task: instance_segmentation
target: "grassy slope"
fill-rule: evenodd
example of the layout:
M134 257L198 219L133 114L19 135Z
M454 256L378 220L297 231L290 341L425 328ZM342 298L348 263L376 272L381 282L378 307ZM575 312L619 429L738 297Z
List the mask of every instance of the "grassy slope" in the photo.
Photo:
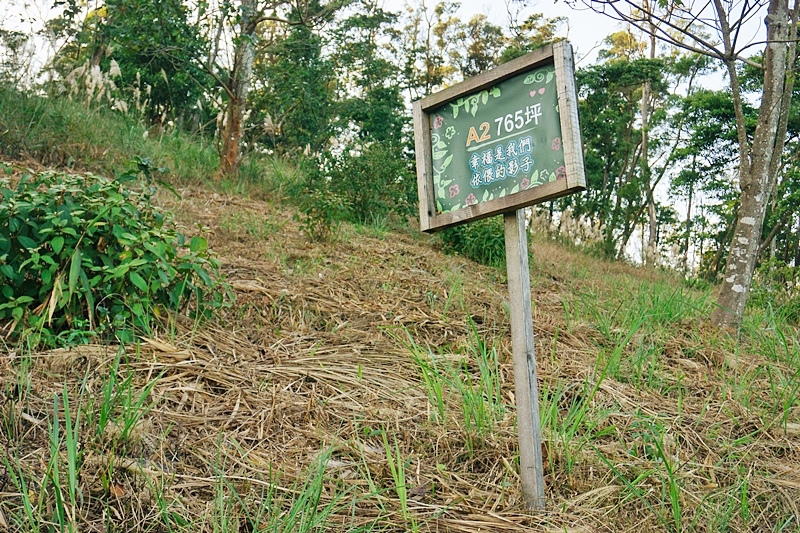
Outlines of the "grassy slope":
M287 206L196 188L183 188L181 201L164 196L165 207L176 212L188 232L206 231L236 292L237 305L214 323L201 326L173 316L165 330L133 347L95 346L39 354L18 348L0 356L0 456L0 530L37 531L51 521L75 522L81 531L248 531L253 524L276 531L516 531L526 529L568 531L797 531L800 520L800 418L797 332L762 314L750 315L738 344L708 329L709 295L689 289L667 276L600 261L546 242L533 243L532 279L545 447L548 513L533 516L523 510L515 468L515 434L509 338L503 273L439 252L434 239L414 233L345 226L339 242L314 246L306 241Z
M84 170L110 175L126 167L134 156L149 157L159 166L166 167L176 179L185 183L196 183L207 180L213 175L218 164L218 156L213 146L189 136L163 132L156 128L146 129L136 120L102 109L89 109L67 99L32 97L0 86L0 155L36 165Z

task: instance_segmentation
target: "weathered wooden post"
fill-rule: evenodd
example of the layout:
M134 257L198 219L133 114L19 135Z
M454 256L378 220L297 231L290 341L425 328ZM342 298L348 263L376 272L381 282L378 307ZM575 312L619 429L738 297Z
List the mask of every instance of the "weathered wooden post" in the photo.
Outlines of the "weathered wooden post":
M535 510L545 510L545 504L541 434L539 413L531 297L526 224L523 208L504 215L505 237L514 374L520 463L520 477L524 496L529 507Z
M545 501L536 373L525 207L585 189L585 183L578 116L572 49L568 42L560 42L543 48L413 103L421 230L430 232L504 213L517 419L519 438L520 474L524 498L529 509L544 510Z

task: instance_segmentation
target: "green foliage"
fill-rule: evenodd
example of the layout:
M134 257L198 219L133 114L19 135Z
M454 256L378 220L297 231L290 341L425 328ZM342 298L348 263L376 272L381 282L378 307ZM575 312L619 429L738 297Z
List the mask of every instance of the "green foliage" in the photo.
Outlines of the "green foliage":
M416 184L409 162L394 144L372 143L359 150L349 150L337 156L329 152L323 154L319 168L311 175L311 188L316 189L324 184L332 194L341 198L343 205L343 218L349 222L366 223L394 212L405 215L412 212Z
M164 122L191 111L198 113L197 102L211 85L211 80L202 67L199 60L205 58L208 45L200 34L199 27L191 23L188 8L182 0L163 0L156 2L145 0L106 0L101 8L92 10L86 18L78 22L80 16L70 19L69 12L64 23L71 37L56 62L66 72L87 62L92 66L98 64L106 71L112 58L119 67L120 76L116 83L123 91L130 92L129 100L135 104L141 104L148 118L153 121Z
M403 145L404 137L404 126L409 122L401 92L402 85L398 70L391 58L386 56L380 41L381 37L391 35L391 27L397 20L397 16L365 1L362 12L358 12L342 21L334 33L334 41L338 44L332 60L350 73L349 78L339 86L339 128L343 131L355 129L359 138L367 142L387 143L396 149Z
M761 264L755 274L748 305L759 308L772 308L777 316L789 323L796 324L800 323L800 269L795 266L791 266L777 259L772 259Z
M557 36L561 25L568 19L564 17L546 18L540 13L533 13L522 23L512 22L511 34L513 34L498 60L500 65L548 44L564 39Z
M493 217L479 221L443 230L440 235L447 252L461 255L484 265L496 267L505 267L505 239L503 217Z
M602 242L595 246L604 257L617 257L643 215L648 186L638 170L638 163L641 133L636 124L640 107L642 84L649 83L654 93L664 90L663 74L664 62L659 60L641 59L630 61L615 59L583 69L575 75L580 98L579 111L582 119L581 126L585 149L584 155L587 185L587 193L559 201L563 209L569 205L575 218L585 217L603 228ZM649 141L652 148L657 142L651 136ZM650 127L656 126L651 120Z
M343 200L331 191L325 184L319 188L308 189L301 202L302 215L299 217L302 231L314 242L328 242L332 240L335 234L335 230L338 225L344 210Z
M10 322L13 331L40 335L44 344L71 343L86 337L115 334L124 340L130 338L133 329L148 331L160 310L190 311L191 316L206 317L226 303L224 286L217 278L219 262L209 254L206 238L194 237L188 241L171 225L171 217L151 205L151 197L155 190L152 183L152 168L148 160L140 160L138 170L127 172L114 181L94 174L76 175L50 171L22 177L14 187L7 177L0 182L0 321ZM140 170L144 176L143 187L138 191L127 188L138 178Z
M322 56L323 39L304 24L298 24L290 29L287 36L268 48L265 53L257 58L254 68L257 84L248 96L254 110L251 119L255 126L253 136L257 142L285 151L309 148L314 153L318 152L331 133L333 88L335 78L332 61Z

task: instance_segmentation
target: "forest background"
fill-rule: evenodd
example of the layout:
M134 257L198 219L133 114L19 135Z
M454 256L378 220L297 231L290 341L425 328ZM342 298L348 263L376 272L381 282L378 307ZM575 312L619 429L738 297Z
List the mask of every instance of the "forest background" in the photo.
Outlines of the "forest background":
M0 37L0 76L4 86L28 94L83 101L87 106L107 108L149 126L148 135L189 134L213 145L218 156L214 177L243 183L258 181L261 168L275 157L292 161L305 177L285 193L300 203L310 237L329 240L338 221L412 221L415 213L416 187L409 102L582 30L563 17L548 17L524 2L507 1L502 24L482 13L465 18L458 2L409 3L399 9L373 1L164 0L160 2L111 0L103 3L58 0L34 15L12 3ZM731 26L744 43L714 57L714 42L723 48L722 24L681 18L675 6L640 3L612 18L594 14L599 23L587 34L607 27L610 33L580 62L577 77L588 191L539 206L532 213L532 228L605 257L676 270L698 284L722 282L732 246L743 239L736 232L742 209L741 180L745 149L755 138L764 90L765 43L755 32L768 7L765 2L740 9L741 24ZM764 219L752 257L754 304L774 303L792 317L798 315L796 266L800 257L797 148L798 119L796 103L789 106L793 86L786 84L784 123L776 126L778 152L762 210ZM449 230L442 237L448 248L485 262L502 261L502 229L496 220ZM14 18L38 20L36 33L15 29ZM24 132L9 132L9 151L24 146ZM793 46L789 46L787 80L795 64ZM784 8L796 33L796 8ZM582 7L602 11L604 2L588 2ZM78 164L65 150L61 164ZM712 43L704 50L696 41Z

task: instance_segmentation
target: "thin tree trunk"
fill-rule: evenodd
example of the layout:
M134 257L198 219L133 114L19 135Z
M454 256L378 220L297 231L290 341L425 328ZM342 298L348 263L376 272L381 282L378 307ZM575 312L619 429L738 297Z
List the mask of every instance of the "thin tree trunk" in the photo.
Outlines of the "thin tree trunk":
M690 184L688 194L688 203L686 215L686 234L683 249L683 272L685 276L688 273L689 269L689 253L692 223L691 219L693 195L694 186Z
M648 149L650 108L651 82L647 79L642 90L641 110L642 128L642 152L641 161L642 179L646 189L646 201L648 206L649 224L649 234L644 256L645 265L655 267L656 262L658 239L657 235L658 231L653 187L651 187L651 173ZM650 48L649 59L654 59L656 54L656 39L655 34L656 30L651 17L648 22L650 29ZM650 11L649 3L645 2L645 10Z
M741 152L740 172L741 202L725 270L717 301L718 306L712 316L712 321L719 327L737 330L741 324L756 262L766 208L775 177L771 172L773 158L780 157L784 144L784 137L778 138L778 134L783 98L790 98L791 94L785 94L785 85L787 70L787 42L789 35L789 17L788 0L770 0L767 22L767 36L769 43L766 48L764 62L764 85L758 119L750 150Z
M240 163L241 141L243 134L243 124L248 95L252 80L252 72L255 53L254 43L256 36L256 27L255 18L258 0L242 0L239 41L236 46L234 63L229 80L229 97L226 109L224 126L222 134L221 169L222 174L232 174L236 172Z

